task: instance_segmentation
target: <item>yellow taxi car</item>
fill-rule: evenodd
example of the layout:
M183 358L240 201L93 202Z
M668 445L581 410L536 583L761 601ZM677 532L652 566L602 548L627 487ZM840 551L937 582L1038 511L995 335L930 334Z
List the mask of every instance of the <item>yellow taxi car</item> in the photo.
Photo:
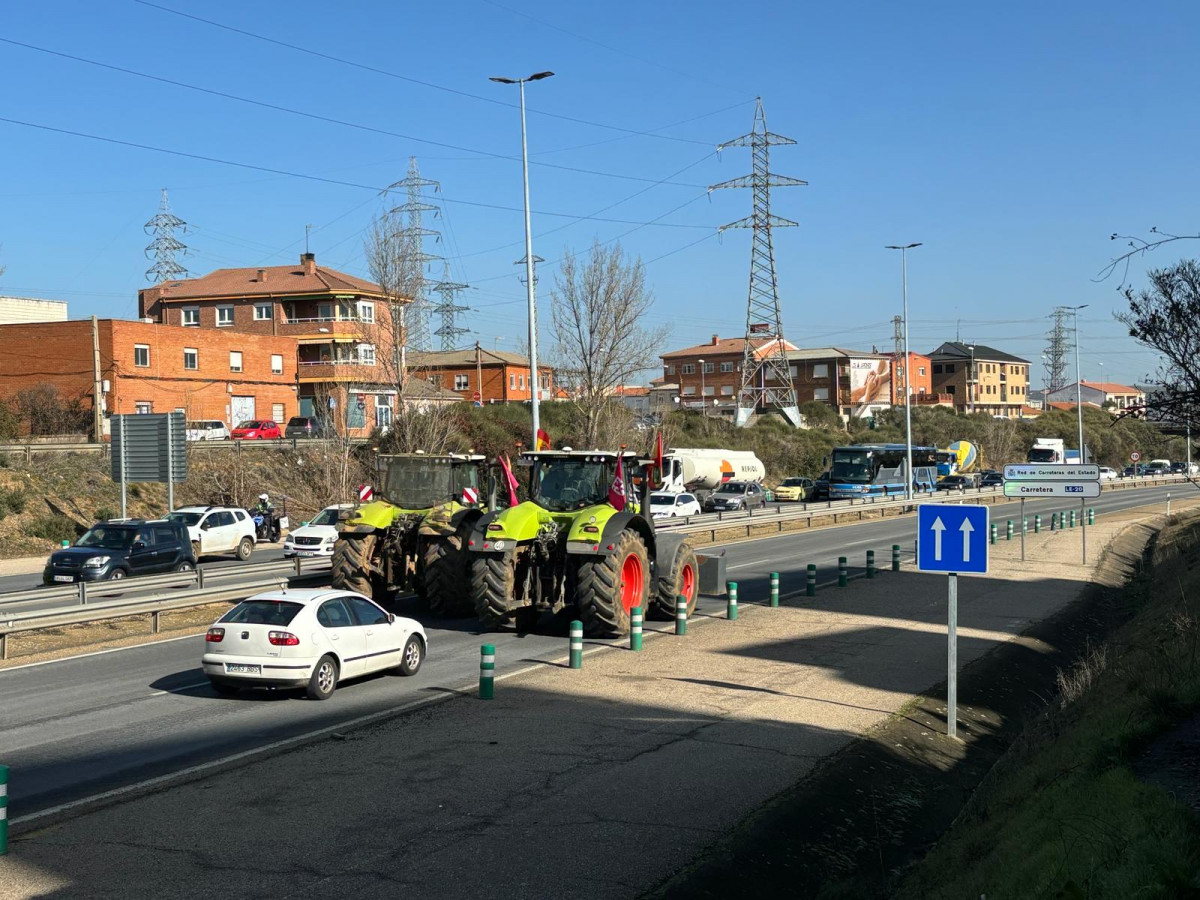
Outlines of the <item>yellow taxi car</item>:
M778 501L787 501L800 502L811 498L813 492L814 484L813 479L802 477L788 477L773 491L774 499Z

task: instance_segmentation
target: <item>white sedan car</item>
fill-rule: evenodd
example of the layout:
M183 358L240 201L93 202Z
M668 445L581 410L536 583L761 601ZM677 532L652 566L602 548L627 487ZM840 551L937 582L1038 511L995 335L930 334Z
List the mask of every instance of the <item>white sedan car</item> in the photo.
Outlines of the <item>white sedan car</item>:
M241 687L305 687L310 699L326 700L341 681L391 668L406 676L416 674L426 653L427 635L418 621L393 615L358 593L327 589L274 590L254 595L231 609L208 630L202 667L217 693L234 693Z
M650 510L652 518L656 519L697 515L701 514L701 507L699 502L693 494L687 493L653 492L650 498Z
M337 526L340 511L354 509L353 504L342 504L325 508L312 520L289 533L284 542L283 551L284 557L332 557L338 533Z

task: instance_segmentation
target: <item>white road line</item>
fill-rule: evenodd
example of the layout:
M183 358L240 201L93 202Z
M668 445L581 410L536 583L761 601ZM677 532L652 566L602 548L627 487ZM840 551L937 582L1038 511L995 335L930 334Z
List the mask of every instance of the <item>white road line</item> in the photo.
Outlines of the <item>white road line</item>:
M65 657L51 659L9 667L0 667L0 677L6 673L49 664L64 662L133 649L139 649L199 637L205 632L199 631L192 634L141 644L112 648Z

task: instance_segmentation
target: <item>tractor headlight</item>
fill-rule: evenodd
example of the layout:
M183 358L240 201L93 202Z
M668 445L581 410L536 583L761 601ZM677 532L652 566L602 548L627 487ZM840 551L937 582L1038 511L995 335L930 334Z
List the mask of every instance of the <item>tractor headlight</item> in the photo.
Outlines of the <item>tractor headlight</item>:
M104 566L110 562L111 556L96 556L88 559L83 563L83 567L88 568L99 568Z

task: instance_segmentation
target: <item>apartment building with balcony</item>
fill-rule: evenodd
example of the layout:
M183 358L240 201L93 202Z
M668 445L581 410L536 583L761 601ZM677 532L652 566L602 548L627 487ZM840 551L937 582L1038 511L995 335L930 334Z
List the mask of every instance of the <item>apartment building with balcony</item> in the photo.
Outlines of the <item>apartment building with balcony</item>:
M530 401L532 394L528 357L504 351L484 349L477 344L474 348L449 351L409 352L407 362L409 374L427 381L440 389L456 393L464 400L486 404ZM539 364L540 400L549 401L556 398L557 393L553 367Z
M932 392L953 395L955 410L966 413L986 413L991 415L1018 418L1029 403L1029 361L985 345L959 342L946 342L930 353Z
M299 265L221 269L197 278L164 282L139 292L139 314L149 321L189 328L275 336L292 339L299 414L324 416L357 435L391 422L399 373L397 341L399 330L392 324L392 304L380 285L317 264L314 253L303 253Z

